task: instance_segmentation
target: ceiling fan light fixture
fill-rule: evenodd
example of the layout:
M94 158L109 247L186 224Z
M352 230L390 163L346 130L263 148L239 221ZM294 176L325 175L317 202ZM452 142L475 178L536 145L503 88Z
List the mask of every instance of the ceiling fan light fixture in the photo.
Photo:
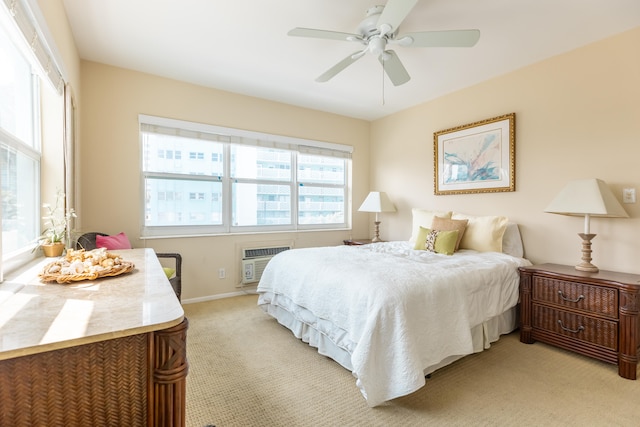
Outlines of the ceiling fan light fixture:
M380 36L373 36L369 41L369 51L374 54L378 55L384 52L386 45L386 39Z

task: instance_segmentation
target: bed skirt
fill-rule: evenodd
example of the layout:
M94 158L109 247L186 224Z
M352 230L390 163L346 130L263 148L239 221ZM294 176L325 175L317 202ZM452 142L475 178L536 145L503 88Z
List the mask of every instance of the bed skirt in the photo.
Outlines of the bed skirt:
M334 360L352 373L351 355L348 344L338 344L327 334L312 325L322 323L322 319L316 319L310 311L296 305L296 314L278 304L264 303L259 302L261 309L273 317L282 325L291 330L294 336L313 347L317 348L319 353ZM492 343L497 341L501 335L510 333L517 328L517 307L513 307L503 313L471 328L471 332L473 343L473 353L477 353L489 348ZM440 368L444 367L467 355L451 355L438 363L424 368L424 375L429 374Z

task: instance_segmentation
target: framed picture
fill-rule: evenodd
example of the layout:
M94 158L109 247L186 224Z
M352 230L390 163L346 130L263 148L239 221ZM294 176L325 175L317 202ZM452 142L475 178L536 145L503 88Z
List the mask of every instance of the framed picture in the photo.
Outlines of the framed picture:
M515 113L501 116L445 130L434 133L434 185L436 195L472 193L503 192L515 191Z

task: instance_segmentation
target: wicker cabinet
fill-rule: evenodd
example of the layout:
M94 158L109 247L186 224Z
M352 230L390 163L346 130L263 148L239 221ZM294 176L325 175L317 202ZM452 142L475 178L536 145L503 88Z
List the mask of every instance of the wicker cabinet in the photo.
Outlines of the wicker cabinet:
M0 426L117 426L181 427L185 426L186 384L188 365L186 357L186 335L189 321L185 318L181 324L167 329L24 356L0 361Z
M37 274L49 261L43 258L34 261L25 272L21 272L0 284L0 426L90 426L183 427L185 423L187 361L186 346L188 324L184 311L153 250L147 248L118 251L122 258L135 264L135 270L128 274L69 285L43 284Z
M553 264L545 264L520 268L521 332L521 342L531 344L537 340L604 361L619 365L619 376L630 379L636 379L636 372L640 343L640 275L627 274L607 271L592 273L577 271L573 267Z

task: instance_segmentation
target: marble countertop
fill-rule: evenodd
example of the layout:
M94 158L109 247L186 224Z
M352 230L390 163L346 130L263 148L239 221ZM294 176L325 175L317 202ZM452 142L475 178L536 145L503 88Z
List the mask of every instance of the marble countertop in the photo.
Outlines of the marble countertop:
M118 276L70 284L42 283L38 276L42 268L53 259L39 259L18 274L7 278L0 286L0 360L11 358L169 328L183 322L184 312L152 248L138 249L110 251L135 264L134 271Z

